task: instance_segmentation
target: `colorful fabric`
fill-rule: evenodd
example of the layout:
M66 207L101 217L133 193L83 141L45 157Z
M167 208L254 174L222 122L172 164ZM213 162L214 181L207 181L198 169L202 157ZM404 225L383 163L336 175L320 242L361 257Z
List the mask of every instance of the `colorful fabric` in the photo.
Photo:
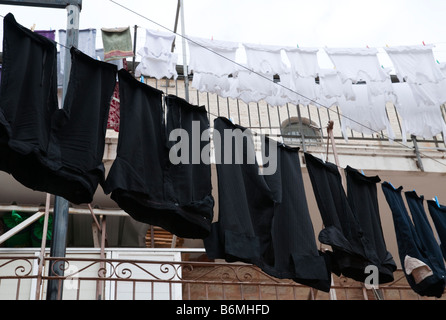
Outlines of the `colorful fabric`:
M132 48L132 42L131 35L129 27L125 27L121 28L102 28L102 38L104 50L104 61L116 60L122 58L133 57L134 55Z

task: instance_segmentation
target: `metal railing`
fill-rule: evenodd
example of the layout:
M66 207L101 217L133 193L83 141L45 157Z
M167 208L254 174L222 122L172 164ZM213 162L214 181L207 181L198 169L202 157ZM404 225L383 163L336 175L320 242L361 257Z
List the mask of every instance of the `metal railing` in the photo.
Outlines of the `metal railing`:
M427 297L421 297L415 293L407 283L401 269L395 272L395 280L391 283L381 285L375 289L366 289L363 284L344 277L335 277L330 293L318 291L288 279L277 279L265 273L255 266L239 263L184 261L161 261L146 259L131 260L123 259L73 258L44 258L44 266L52 261L64 270L65 276L48 276L47 267L41 274L35 273L39 258L34 256L2 256L0 260L0 298L16 300L45 300L45 285L48 280L56 280L61 293L58 298L68 300L241 300L403 300L438 299Z

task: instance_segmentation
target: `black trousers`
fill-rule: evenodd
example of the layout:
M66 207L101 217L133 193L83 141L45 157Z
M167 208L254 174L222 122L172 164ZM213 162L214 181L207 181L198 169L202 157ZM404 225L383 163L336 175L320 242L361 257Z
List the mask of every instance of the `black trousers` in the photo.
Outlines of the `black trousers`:
M421 214L422 200L413 192L406 193L406 199L411 209L413 221L413 223L408 213L401 194L402 187L395 189L389 182L384 182L381 186L392 213L396 235L398 248L401 264L407 280L412 289L417 293L423 296L430 296L441 297L445 288L444 267L439 266L443 261L438 261L438 256L435 252L432 252L433 244L432 234L425 222ZM418 283L414 277L413 273L408 274L406 271L406 264L405 262L407 257L418 259L432 270L432 275L428 276Z
M331 246L333 251L332 264L332 269L335 274L345 276L361 282L365 281L370 273L365 271L368 265L376 265L380 272L378 280L382 282L392 281L393 262L386 252L377 252L375 247L369 243L375 239L375 234L368 234L362 229L360 221L352 208L342 185L341 176L337 166L333 163L325 162L305 152L306 164L318 206L324 225L324 227L319 234L319 241L324 244ZM350 173L350 188L354 189L354 185L352 185L353 171L349 169ZM357 200L354 195L351 200L353 204L357 206ZM382 241L380 233L376 237L376 241ZM370 225L370 232L375 231ZM352 195L352 189L349 194Z
M347 186L347 197L350 207L356 218L365 238L365 252L371 264L377 267L379 272L378 277L379 283L388 283L394 280L393 272L397 269L395 262L391 254L387 249L382 228L377 195L377 185L382 180L377 176L366 176L354 168L347 166L345 170Z
M444 260L446 260L446 207L442 204L437 205L436 201L431 200L427 200L428 208L431 217L440 240L440 248L441 248Z
M258 161L252 161L255 152L253 144L247 141L243 145L243 162L235 163L236 146L235 138L230 145L233 149L227 150L225 130L246 132L246 128L236 125L224 118L217 118L214 122L214 129L222 138L220 150L216 150L217 159L224 159L225 153L232 153L231 163L223 162L217 164L219 202L219 212L218 221L213 223L211 235L204 240L207 255L212 259L224 259L229 262L240 261L255 264L267 273L278 278L288 278L324 291L330 291L330 260L317 250L314 233L308 210L300 167L298 150L275 143L271 146L277 150L277 169L273 175L260 175Z
M16 180L28 188L60 196L76 204L91 202L98 185L104 181L105 170L102 161L105 144L106 127L110 101L116 81L116 66L92 59L75 48L71 48L72 64L70 78L63 107L59 109L57 103L57 89L56 44L44 37L34 33L16 23L12 15L7 15L4 20L5 34L4 33L5 51L4 72L1 87L0 108L2 112L0 123L8 134L6 151L1 153L2 163L7 162L7 166L1 169L12 174Z
M170 132L175 129L182 129L192 138L191 130L193 121L199 124L199 135L209 127L206 110L202 107L192 106L184 100L173 96L166 96L167 122L164 121L163 92L138 81L125 70L119 70L120 103L120 133L118 143L117 156L108 174L104 189L118 205L135 219L141 222L159 226L172 233L185 238L203 238L209 235L213 214L213 204L210 166L200 160L198 164L186 163L172 164L169 158L169 153L175 142L169 140ZM200 152L206 140L199 147ZM191 147L186 145L184 151Z

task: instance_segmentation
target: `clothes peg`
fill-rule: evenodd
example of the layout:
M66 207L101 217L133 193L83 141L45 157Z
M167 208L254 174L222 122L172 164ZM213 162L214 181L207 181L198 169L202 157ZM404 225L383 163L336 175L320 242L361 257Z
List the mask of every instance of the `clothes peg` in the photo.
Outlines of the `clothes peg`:
M438 207L440 208L440 204L439 203L438 198L436 195L434 199Z
M140 79L141 82L144 83L144 76L141 76Z
M31 30L33 33L36 27L36 25L35 22L31 28Z
M391 184L393 183L389 182L388 183L393 189L398 190Z
M425 47L426 45L424 41L423 40L422 42Z
M361 172L363 176L365 176L364 172L361 168Z

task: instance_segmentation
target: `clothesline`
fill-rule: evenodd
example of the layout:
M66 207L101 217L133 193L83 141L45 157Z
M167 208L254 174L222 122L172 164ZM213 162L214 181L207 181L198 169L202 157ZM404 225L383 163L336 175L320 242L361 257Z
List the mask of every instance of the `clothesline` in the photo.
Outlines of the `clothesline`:
M389 136L382 133L356 120L341 113L337 110L332 109L321 103L320 102L305 96L302 94L280 83L275 82L269 78L256 71L249 68L244 65L237 62L238 61L230 60L230 62L235 64L239 67L244 69L266 80L270 81L276 85L282 88L300 96L305 99L306 99L317 106L323 107L330 111L335 113L339 116L356 124L372 132L376 133L385 137L389 138ZM110 0L112 2L117 4L154 23L170 32L174 32L168 28L161 25L150 19L119 4L114 1ZM226 57L206 47L202 47L205 49L210 51L214 54L218 55L223 58L227 59ZM187 40L200 46L202 45L196 42L192 39L186 37ZM407 148L411 148L403 143L398 142L400 141L395 141L396 143L401 145ZM69 49L63 44L56 42L63 47ZM431 159L443 165L444 164L435 159ZM424 157L432 158L422 153L421 153ZM174 33L182 37L184 36Z

